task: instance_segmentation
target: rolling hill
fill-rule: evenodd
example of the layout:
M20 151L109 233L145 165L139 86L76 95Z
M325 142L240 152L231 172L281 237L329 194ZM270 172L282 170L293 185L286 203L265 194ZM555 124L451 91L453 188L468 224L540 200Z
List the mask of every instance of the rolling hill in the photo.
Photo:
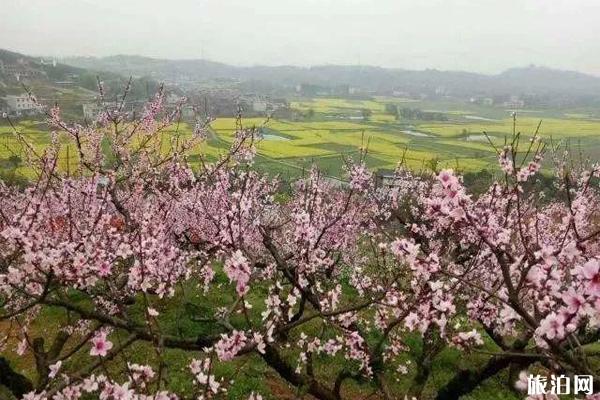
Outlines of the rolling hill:
M79 67L137 76L150 76L155 79L176 82L197 82L227 80L242 82L267 82L273 85L292 87L301 84L317 85L326 87L345 86L355 87L368 92L389 92L394 90L431 95L446 95L465 98L471 96L536 96L551 104L586 102L600 102L600 78L578 72L557 70L545 67L531 66L520 68L513 68L496 75L488 75L458 71L392 69L369 66L351 66L331 65L308 67L284 66L261 66L241 67L205 60L168 60L136 56L120 55L100 58L88 57L75 57L62 59L64 63Z
M98 76L104 83L107 97L112 98L116 93L121 93L128 80L128 76L116 72L91 70L58 62L54 59L45 57L33 57L10 51L0 49L0 98L13 94L17 95L23 93L27 90L31 90L42 103L49 104L59 103L63 112L76 116L80 115L82 103L93 101L97 95L97 86ZM129 99L145 99L156 90L157 83L151 79L140 78L134 80L129 95Z

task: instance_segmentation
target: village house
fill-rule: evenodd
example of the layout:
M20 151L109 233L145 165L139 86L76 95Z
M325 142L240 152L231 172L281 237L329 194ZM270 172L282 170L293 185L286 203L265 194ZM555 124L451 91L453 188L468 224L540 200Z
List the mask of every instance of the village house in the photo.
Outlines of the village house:
M254 112L262 113L267 111L268 104L265 100L259 99L252 101L252 108Z
M377 188L384 188L389 189L398 186L398 180L394 170L388 169L378 169L373 176L376 189Z
M12 64L3 62L4 61L0 60L0 73L4 75L5 77L14 79L18 81L24 78L31 79L46 79L46 73L43 71L38 69L32 68L28 62L24 60L20 60L16 63Z
M37 113L41 111L41 106L34 101L28 94L23 94L19 95L7 95L4 99L6 103L8 109L8 113L20 115L21 114L33 114Z
M83 115L86 120L95 120L98 116L103 110L102 106L96 103L84 103L82 106L83 111Z

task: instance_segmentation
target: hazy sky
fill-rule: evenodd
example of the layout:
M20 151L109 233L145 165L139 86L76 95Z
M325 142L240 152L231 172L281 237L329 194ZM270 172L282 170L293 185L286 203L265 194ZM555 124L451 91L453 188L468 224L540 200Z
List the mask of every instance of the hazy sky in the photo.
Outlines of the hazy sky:
M509 67L533 64L600 74L600 0L0 0L0 47L35 55L93 55L136 54L165 58L206 58L238 65L265 64L269 65L366 64L417 69L429 68L454 69L493 73Z

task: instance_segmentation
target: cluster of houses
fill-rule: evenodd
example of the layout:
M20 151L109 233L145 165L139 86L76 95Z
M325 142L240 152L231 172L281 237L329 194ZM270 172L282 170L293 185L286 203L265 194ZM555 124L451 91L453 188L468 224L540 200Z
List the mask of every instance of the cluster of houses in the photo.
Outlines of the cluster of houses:
M17 59L5 60L0 59L0 81L4 87L11 87L16 88L29 81L36 80L42 80L47 81L49 78L47 73L39 65L51 65L56 67L56 60L47 60L41 59L39 64L23 58L15 58ZM0 98L0 114L4 116L20 117L25 116L33 116L42 113L42 106L35 101L26 93L20 93L14 94L14 90L13 93ZM53 82L57 85L69 82ZM77 76L69 76L73 79Z
M20 81L24 79L46 79L47 77L46 72L40 69L36 68L30 63L26 60L22 59L18 59L15 63L8 63L0 60L0 73L6 78L17 81Z
M205 92L192 95L184 101L184 97L174 93L169 93L165 98L165 106L167 111L180 107L183 120L194 120L199 117L229 117L236 116L239 111L246 117L271 115L276 112L283 112L290 109L289 103L284 99L275 99L254 95L240 95L223 92ZM82 104L83 119L91 121L95 120L102 111L110 110L117 106L114 102L104 102L93 101ZM144 104L142 100L128 101L123 105L123 111L134 112L141 112Z
M276 112L284 112L289 109L289 103L284 99L272 99L255 95L243 96L235 96L219 95L214 93L210 95L195 96L184 103L181 110L183 119L193 119L197 116L226 117L235 116L240 109L245 117L271 115ZM0 99L0 113L4 116L18 117L33 116L40 114L43 110L41 105L36 102L26 93L14 95L8 95ZM106 102L102 104L96 101L82 103L82 117L87 120L95 120L102 111L116 107L114 102ZM169 94L165 100L167 109L173 109L182 101L182 97L175 94ZM128 101L124 106L125 110L133 112L141 111L144 101Z
M516 95L507 96L498 96L495 98L491 97L479 96L474 96L469 99L469 103L488 106L501 105L506 108L511 109L520 109L525 107L526 103L524 99L520 96Z
M262 115L274 113L275 112L281 110L289 109L290 106L288 100L281 98L277 99L273 99L266 96L261 96L254 94L249 94L251 95L244 96L240 98L240 102L246 105L246 109L256 114Z
M241 109L242 114L247 117L272 115L276 113L284 113L290 109L289 103L286 99L280 98L273 98L252 93L248 93L242 94L233 90L205 90L195 92L189 96L187 104L183 110L184 118L186 107L192 107L199 115L207 115L213 117L227 117L236 116Z

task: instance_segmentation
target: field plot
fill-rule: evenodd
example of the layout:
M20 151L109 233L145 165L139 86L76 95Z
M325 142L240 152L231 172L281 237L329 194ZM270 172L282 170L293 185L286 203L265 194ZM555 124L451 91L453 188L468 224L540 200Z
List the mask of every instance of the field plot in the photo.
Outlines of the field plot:
M18 139L14 132L13 127L4 125L0 126L0 170L13 169L14 172L28 178L33 177L32 172L23 162L29 153L33 158L41 155L44 149L50 144L51 136L43 122L31 121L21 121L15 128L28 145L24 145L22 141ZM78 161L77 155L72 146L68 146L68 140L65 135L58 133L58 140L62 144L59 156L58 168L66 169L70 167L73 171L76 168Z
M305 128L318 129L318 135L313 136L314 160L318 165L323 160L322 148L333 145L356 146L356 151L367 142L369 154L367 161L372 168L393 168L403 155L408 166L416 168L431 164L433 159L439 167L451 167L466 171L479 170L496 161L496 154L490 140L497 146L502 146L505 140L512 135L513 125L511 110L470 104L458 104L454 102L432 102L393 98L379 97L372 100L327 99L323 98L293 102L292 107L310 116L307 121L294 121L287 124L301 127L299 138L305 140L310 135ZM541 137L555 144L568 141L572 146L580 146L586 154L592 157L600 153L600 121L586 118L584 113L565 113L549 110L526 110L518 115L516 130L526 140L532 137L541 121L539 133ZM386 104L393 104L400 108L419 109L428 112L443 113L447 121L430 121L402 119L386 113ZM304 143L300 140L285 143L285 147L291 149ZM282 151L280 157L293 158L294 152ZM327 155L327 162L331 162L331 155ZM269 126L275 130L279 127Z
M432 166L452 168L464 171L478 171L496 162L496 153L489 141L499 148L512 133L513 123L509 110L468 104L423 102L404 99L379 97L366 100L319 98L292 102L292 107L300 116L290 120L258 118L243 118L243 128L257 127L260 133L256 166L267 172L292 178L303 174L315 164L328 175L338 178L344 174L345 161L350 158L357 160L362 150L367 149L366 163L372 168L394 168L400 160L413 169L428 168ZM541 121L539 133L543 138L553 143L568 142L573 149L593 159L600 157L600 121L589 118L583 112L559 113L548 116L549 111L542 112L533 111L518 114L517 129L525 140L531 137ZM207 141L193 151L189 160L198 166L201 160L213 161L223 154L233 141L236 124L235 118L219 118L211 123ZM50 134L43 123L34 121L20 121L17 128L36 150L49 144ZM9 125L0 126L0 159L5 166L11 156L25 156ZM405 119L386 112L386 105L444 114L444 121L429 121ZM165 147L172 136L190 137L193 129L187 124L181 124L165 130ZM64 145L61 155L61 168L66 166L67 154L71 159L69 166L77 164L76 155L65 137L61 136ZM22 166L18 170L26 175L28 171Z

